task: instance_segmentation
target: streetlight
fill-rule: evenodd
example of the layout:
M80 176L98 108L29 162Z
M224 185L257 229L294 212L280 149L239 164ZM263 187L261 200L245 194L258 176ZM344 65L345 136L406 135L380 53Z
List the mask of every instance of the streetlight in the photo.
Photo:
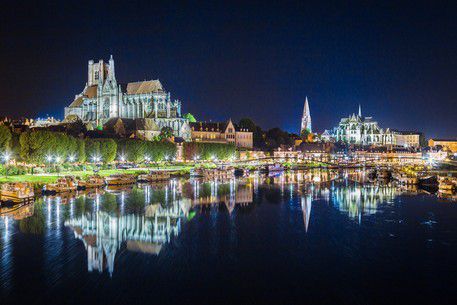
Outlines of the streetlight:
M3 157L5 164L5 176L8 177L8 167L6 166L10 159L10 154L7 152L6 151L3 155Z
M68 157L68 161L72 163L73 162L75 161L75 156L71 155Z

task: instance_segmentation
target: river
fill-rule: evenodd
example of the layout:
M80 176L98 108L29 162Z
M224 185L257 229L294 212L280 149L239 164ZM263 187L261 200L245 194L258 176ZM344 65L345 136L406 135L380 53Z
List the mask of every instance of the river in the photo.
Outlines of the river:
M51 197L42 197L32 204L2 209L0 221L0 293L2 304L298 304L389 304L403 302L455 303L457 283L457 203L418 189L406 189L390 184L361 184L346 179L324 183L310 183L302 171L273 177L259 176L219 182L183 179L176 179L162 183L103 190Z

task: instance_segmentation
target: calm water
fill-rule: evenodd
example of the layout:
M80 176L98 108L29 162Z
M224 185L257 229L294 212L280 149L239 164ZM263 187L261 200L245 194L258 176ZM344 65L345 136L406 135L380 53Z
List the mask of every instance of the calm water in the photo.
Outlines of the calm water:
M332 304L424 303L457 303L457 204L420 191L402 189L389 185L360 185L354 182L344 181L314 186L305 183L303 173L297 173L273 178L257 177L221 183L186 180L176 180L162 184L147 185L60 197L45 197L34 204L13 209L3 209L0 221L0 288L1 304L180 304L306 304L325 303Z

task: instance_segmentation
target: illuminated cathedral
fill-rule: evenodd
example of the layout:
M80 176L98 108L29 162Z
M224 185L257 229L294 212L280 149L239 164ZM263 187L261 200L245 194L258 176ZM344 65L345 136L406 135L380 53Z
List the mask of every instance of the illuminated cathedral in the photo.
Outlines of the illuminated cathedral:
M146 125L156 133L160 133L162 128L167 127L172 129L174 135L188 139L190 138L190 129L188 120L182 117L181 110L181 102L177 100L172 101L169 92L166 92L159 80L153 80L133 82L125 84L121 84L117 82L115 72L115 65L112 55L107 63L100 59L96 64L92 59L88 63L88 80L82 92L76 96L71 104L65 108L65 118L68 120L79 118L86 123L92 123L97 126L102 125L111 119L116 118L138 120L146 121L141 125Z

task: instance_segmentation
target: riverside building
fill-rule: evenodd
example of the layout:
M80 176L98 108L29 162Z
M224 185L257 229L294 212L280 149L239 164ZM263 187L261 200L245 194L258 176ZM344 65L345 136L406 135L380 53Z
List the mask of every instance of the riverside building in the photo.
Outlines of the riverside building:
M374 145L378 146L395 145L395 133L388 128L384 129L380 127L376 121L374 121L372 117L363 117L360 105L358 114L353 114L346 118L342 118L339 125L330 130L325 130L321 137L326 141L339 142L343 142L348 144L363 145Z
M153 123L159 130L165 127L171 128L175 136L183 137L185 139L190 139L190 129L188 120L182 117L181 110L181 102L177 100L172 101L170 93L165 90L159 80L153 80L133 82L125 84L118 83L116 79L114 61L112 55L106 64L102 59L97 62L89 59L88 66L88 79L82 92L76 95L74 99L69 106L65 108L65 118L67 121L79 118L86 123L91 123L99 126L114 118L131 119L147 119Z

